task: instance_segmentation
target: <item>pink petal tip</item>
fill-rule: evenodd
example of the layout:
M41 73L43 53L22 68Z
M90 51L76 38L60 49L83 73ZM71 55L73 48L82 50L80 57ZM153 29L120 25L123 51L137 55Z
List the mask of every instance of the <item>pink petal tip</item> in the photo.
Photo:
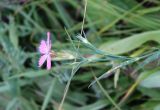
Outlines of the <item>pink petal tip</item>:
M51 68L51 57L49 55L47 58L47 70L50 70Z

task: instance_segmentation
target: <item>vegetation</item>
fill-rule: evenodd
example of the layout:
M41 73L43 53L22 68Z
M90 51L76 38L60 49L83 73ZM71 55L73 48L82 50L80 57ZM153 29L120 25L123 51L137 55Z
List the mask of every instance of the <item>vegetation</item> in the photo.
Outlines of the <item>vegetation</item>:
M0 3L0 60L0 110L160 110L160 96L159 92L160 82L160 69L159 65L160 51L159 49L160 45L160 0L1 0ZM46 64L41 68L38 67L38 61L40 57L40 53L38 49L41 40L47 38L46 32L51 32L52 49L56 55L52 60L52 67L50 70L46 70Z

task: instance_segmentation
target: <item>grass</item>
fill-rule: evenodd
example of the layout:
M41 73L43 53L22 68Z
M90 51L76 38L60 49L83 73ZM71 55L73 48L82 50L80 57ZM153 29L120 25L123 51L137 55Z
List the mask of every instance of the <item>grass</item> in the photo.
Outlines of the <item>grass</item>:
M160 110L159 100L160 102L159 87L159 63L160 53L159 49L160 41L160 24L159 14L160 8L160 1L156 0L152 1L148 0L136 0L132 1L128 0L105 0L101 1L97 0L83 0L79 1L75 0L29 0L19 1L1 0L0 3L1 10L0 19L1 20L0 27L0 110L136 110ZM49 71L45 69L45 65L41 68L38 67L38 60L40 55L37 49L41 40L46 38L46 32L51 31L52 45L52 49L56 52L57 56L52 59L52 67Z

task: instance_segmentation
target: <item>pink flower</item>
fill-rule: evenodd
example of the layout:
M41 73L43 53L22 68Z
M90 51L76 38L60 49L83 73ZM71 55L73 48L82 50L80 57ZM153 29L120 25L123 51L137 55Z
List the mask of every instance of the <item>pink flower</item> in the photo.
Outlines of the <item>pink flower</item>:
M50 36L50 32L47 32L47 41L43 40L42 39L39 47L39 51L41 54L41 56L39 60L39 67L40 67L45 63L43 62L47 61L47 70L50 70L51 68L51 43Z

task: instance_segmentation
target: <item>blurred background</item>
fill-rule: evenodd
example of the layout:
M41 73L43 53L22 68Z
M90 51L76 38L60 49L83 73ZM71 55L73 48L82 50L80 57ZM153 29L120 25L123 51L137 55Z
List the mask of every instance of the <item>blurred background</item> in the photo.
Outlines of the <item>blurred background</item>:
M0 0L0 110L160 110L160 80L159 61L160 53L159 49L160 45L160 0ZM40 41L47 38L46 34L48 30L51 32L52 48L57 54L56 58L52 58L52 69L47 71L45 65L41 68L38 67L38 62L40 55L38 48ZM86 36L86 38L90 44L86 46L85 42L78 40L76 36L81 33L82 26L84 29L82 36ZM109 53L112 56L107 56L103 53L99 54L100 51ZM76 55L81 55L84 59L79 58L75 61ZM110 70L108 77L102 75L106 74ZM94 80L96 83L89 87L89 86ZM83 23L84 14L85 15L84 24ZM75 49L78 45L79 49Z

